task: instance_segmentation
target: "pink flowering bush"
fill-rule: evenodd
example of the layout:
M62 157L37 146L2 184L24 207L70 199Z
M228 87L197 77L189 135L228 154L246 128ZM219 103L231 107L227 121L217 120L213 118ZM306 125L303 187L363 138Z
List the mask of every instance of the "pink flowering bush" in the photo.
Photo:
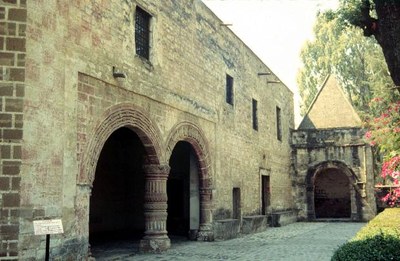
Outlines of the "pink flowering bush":
M389 102L380 98L374 98L370 104L370 109L372 114L365 117L366 126L369 130L365 135L366 140L373 146L377 146L380 152L383 156L383 162L381 168L381 176L387 185L390 185L389 192L381 199L386 202L391 206L400 206L400 124L400 102Z

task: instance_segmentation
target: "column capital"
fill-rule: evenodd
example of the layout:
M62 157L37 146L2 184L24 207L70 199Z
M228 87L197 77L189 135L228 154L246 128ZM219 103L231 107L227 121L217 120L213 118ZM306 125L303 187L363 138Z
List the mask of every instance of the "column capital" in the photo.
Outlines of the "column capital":
M168 176L170 171L170 166L166 164L148 164L143 166L143 170L146 176L157 176L161 177L164 176Z

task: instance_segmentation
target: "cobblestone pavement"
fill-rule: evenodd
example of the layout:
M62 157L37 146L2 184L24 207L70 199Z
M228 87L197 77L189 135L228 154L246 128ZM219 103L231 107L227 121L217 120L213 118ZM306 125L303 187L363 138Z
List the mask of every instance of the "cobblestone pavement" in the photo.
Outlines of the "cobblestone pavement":
M184 260L196 261L219 260L269 260L279 260L318 261L329 260L337 247L342 244L355 235L358 230L365 224L363 223L342 223L336 222L332 223L322 222L304 223L300 222L277 228L269 228L264 232L243 236L232 240L209 242L199 242L176 240L172 240L172 244L171 249L161 254L141 254L137 252L137 245L132 253L132 245L130 245L130 253L128 254L124 245L118 245L119 248L108 249L102 253L98 252L102 257L95 260L127 260L150 261L157 260L161 261Z

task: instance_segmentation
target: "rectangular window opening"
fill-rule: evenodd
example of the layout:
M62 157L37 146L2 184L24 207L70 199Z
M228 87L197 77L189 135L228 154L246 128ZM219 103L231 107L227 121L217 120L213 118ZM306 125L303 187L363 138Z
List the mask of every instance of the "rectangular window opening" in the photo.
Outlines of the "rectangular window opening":
M277 139L280 141L282 141L282 131L281 114L281 109L278 107L276 107L276 116L277 132Z
M140 56L149 60L150 54L150 25L151 15L139 7L136 8L135 19L135 38L136 54Z
M257 100L253 99L252 100L252 118L253 128L254 130L258 130L258 115Z
M235 104L234 103L233 83L233 77L227 74L226 77L226 102L231 105Z

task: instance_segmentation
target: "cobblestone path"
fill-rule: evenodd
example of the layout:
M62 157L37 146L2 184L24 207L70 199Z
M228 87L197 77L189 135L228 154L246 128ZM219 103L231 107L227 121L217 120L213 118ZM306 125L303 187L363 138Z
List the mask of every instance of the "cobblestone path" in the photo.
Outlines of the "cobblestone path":
M176 241L172 241L171 249L161 254L140 254L136 252L128 254L122 245L120 249L115 248L110 253L110 250L101 253L102 257L95 260L126 260L151 261L155 260L162 261L170 261L183 260L191 261L224 260L249 260L253 261L262 260L279 260L318 261L329 260L337 247L342 244L355 235L358 230L365 224L363 223L328 223L324 222L318 223L304 223L300 222L277 228L269 228L264 232L253 234L230 240L210 242Z

